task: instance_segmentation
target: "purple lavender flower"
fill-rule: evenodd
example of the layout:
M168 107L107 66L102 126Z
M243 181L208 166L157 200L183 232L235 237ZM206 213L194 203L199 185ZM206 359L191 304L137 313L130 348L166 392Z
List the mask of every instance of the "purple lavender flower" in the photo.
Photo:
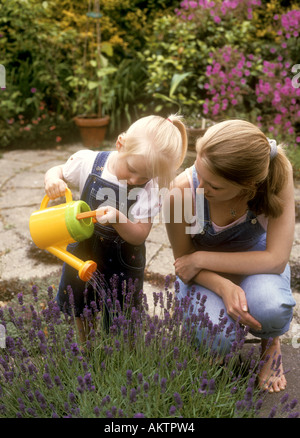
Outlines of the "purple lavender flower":
M160 384L161 388L161 392L164 393L165 393L166 389L167 380L166 378L162 378Z
M127 382L128 385L131 385L132 381L132 370L128 369L126 372Z
M22 306L23 304L23 296L22 292L18 294L18 300L20 305Z
M270 412L268 418L274 418L275 415L277 410L277 406L273 406L273 407Z
M171 415L175 415L177 408L173 405L172 405L169 410L169 414Z
M179 351L178 347L175 346L173 351L173 355L174 359L178 359L179 355Z
M209 394L213 394L215 390L215 379L211 378L213 379L210 379L209 384Z
M54 383L55 381L56 386L60 387L61 390L63 390L63 386L62 384L59 376L55 376L54 379Z
M129 398L131 402L132 403L136 402L136 390L135 388L131 388Z
M142 413L138 413L134 414L133 418L145 418L145 415Z
M111 400L109 395L106 396L102 399L101 406L103 406L108 403L111 401L109 400Z
M84 383L86 387L89 391L94 391L96 386L92 385L92 378L91 373L87 373L84 377Z
M173 396L174 396L174 399L178 409L182 408L183 404L183 403L179 394L180 393L175 392Z
M94 411L95 416L98 417L100 416L100 410L98 406L95 406Z
M124 398L127 396L127 390L126 386L122 386L121 389L121 393Z
M32 288L32 294L33 296L35 301L39 300L38 299L38 290L37 286L33 285Z
M44 375L43 373L43 379L46 384L48 388L49 389L50 389L54 386L50 376L49 373L45 373Z

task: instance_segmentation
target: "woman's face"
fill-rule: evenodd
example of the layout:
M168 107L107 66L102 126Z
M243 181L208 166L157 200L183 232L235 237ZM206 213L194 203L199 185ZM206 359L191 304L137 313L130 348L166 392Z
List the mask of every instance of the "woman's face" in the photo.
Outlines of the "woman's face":
M204 194L207 199L211 202L221 202L228 201L235 198L241 194L242 188L215 174L211 172L201 157L198 155L195 162L195 166L198 178L200 183L198 187L204 189Z

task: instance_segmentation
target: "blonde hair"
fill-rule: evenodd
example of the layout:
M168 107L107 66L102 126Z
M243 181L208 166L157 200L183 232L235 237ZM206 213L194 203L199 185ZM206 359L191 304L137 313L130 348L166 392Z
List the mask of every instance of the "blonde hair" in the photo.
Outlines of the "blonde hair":
M246 196L248 200L248 207L257 214L265 214L266 216L277 217L281 215L283 209L282 204L282 200L279 195L287 180L288 174L289 162L284 153L282 146L277 146L277 153L271 160L270 153L270 144L267 138L260 129L251 123L243 120L228 120L217 124L209 128L203 136L196 141L196 150L199 155L212 172L237 185L242 188L242 194Z
M183 164L187 149L187 136L185 126L178 115L170 115L167 119L160 116L151 115L139 119L131 125L127 131L123 135L123 155L140 155L144 156L153 176L157 178L159 187L169 187L171 182L176 175L176 170Z

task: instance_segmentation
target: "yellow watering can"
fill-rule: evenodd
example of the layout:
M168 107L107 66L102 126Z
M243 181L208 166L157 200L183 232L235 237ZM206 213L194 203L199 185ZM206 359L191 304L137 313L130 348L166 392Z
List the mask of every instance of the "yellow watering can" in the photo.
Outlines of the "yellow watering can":
M31 236L34 243L41 249L45 249L77 270L80 278L84 281L88 281L97 268L97 264L93 260L84 261L78 258L66 250L68 244L77 241L82 241L91 237L94 231L94 224L95 220L91 217L96 215L96 211L91 211L87 203L83 201L73 201L71 192L67 187L65 196L66 198L66 203L49 207L47 206L50 199L47 195L43 198L40 209L31 214L29 225Z

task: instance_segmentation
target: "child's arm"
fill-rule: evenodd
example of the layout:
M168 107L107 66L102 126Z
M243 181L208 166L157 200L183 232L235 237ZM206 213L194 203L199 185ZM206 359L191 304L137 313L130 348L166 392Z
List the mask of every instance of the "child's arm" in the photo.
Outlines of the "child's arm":
M55 199L59 197L64 196L66 191L67 185L63 178L63 165L59 165L54 167L53 167L48 170L45 175L44 181L46 194L47 194L50 199Z
M145 242L146 239L150 232L152 225L151 218L148 219L147 222L132 222L123 214L119 211L112 207L108 206L104 207L101 207L96 211L99 212L96 217L99 223L103 225L109 225L113 226L123 240L133 245L139 245ZM105 214L102 213L105 211Z

